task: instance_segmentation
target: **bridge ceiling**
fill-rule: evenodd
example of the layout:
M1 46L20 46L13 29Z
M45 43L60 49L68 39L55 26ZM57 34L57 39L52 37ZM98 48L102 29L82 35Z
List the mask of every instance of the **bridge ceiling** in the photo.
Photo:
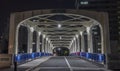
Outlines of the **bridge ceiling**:
M80 31L84 29L86 29L84 25L84 24L89 22L92 21L88 18L83 16L71 14L57 13L55 14L47 14L33 17L28 20L27 23L30 23L27 25L31 25L36 28L37 28L37 30L41 31L41 33L46 35L46 37L50 40L54 47L62 47L60 46L65 47L69 47L70 44L73 39L76 35L77 33L78 35Z

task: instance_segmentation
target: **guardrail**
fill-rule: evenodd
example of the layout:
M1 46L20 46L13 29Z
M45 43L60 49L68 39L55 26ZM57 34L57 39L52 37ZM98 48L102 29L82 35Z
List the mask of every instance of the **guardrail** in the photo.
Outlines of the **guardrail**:
M29 53L17 54L15 57L15 62L20 63L21 62L25 62L26 61L35 59L39 57L46 56L52 56L52 54L50 53L37 52L35 53Z
M92 53L82 52L78 52L74 53L71 53L70 56L78 56L83 57L89 60L93 60L93 61L101 63L105 63L105 54L96 53Z

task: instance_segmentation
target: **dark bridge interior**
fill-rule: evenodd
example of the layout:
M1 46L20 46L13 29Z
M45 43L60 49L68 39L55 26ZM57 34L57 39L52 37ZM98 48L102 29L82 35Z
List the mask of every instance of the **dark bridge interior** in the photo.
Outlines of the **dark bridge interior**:
M57 47L53 49L53 55L60 56L69 56L69 49L65 47Z

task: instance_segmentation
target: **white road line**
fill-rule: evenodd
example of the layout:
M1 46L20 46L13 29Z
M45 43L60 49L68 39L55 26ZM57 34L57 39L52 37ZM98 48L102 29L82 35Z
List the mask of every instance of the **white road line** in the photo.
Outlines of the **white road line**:
M70 71L74 71L73 70L66 57L64 57L67 64L70 69Z

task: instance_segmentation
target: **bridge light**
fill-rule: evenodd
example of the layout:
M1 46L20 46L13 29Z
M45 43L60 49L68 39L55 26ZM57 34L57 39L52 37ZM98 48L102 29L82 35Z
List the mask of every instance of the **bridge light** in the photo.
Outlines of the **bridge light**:
M39 20L33 20L33 22L39 22Z
M41 32L38 32L39 35L41 35Z
M88 1L83 1L79 3L82 5L87 5L88 3Z
M78 34L76 34L77 39L78 38Z
M62 39L61 35L60 37L60 41Z
M87 27L87 32L91 31L90 30L90 27Z
M43 35L43 38L45 38L45 35Z
M72 42L73 44L73 39Z
M59 52L61 49L62 48L58 48Z
M34 28L32 27L30 27L31 32L35 31L34 30Z
M82 35L82 32L80 32L80 35Z
M74 39L75 41L75 36Z
M58 28L61 28L61 24L58 24Z
M50 39L48 42L50 43Z
M48 41L48 38L45 39Z

